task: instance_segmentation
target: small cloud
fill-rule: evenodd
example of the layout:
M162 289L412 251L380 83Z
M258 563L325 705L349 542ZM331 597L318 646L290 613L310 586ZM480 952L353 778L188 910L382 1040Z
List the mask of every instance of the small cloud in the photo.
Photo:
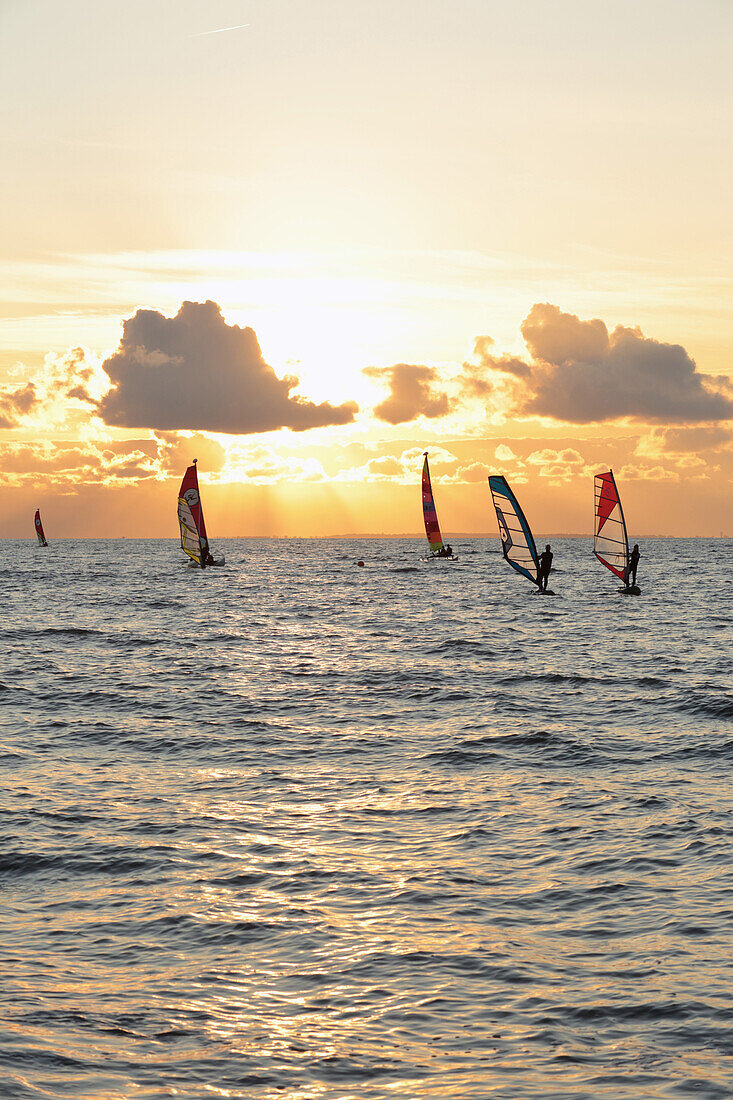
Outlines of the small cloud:
M494 453L497 460L504 462L518 462L520 461L511 449L510 447L502 443L497 446Z
M459 467L450 480L456 483L467 483L471 484L482 483L486 481L489 473L487 466L481 463L473 463L466 466Z
M659 465L652 467L647 467L631 465L627 465L621 469L618 476L620 481L680 481L680 476L678 472Z
M653 427L650 432L639 439L635 452L639 457L654 458L691 452L714 452L726 448L733 439L733 430L717 425L706 425L692 428L684 427L679 428Z
M16 427L23 416L27 415L37 402L37 396L33 382L28 382L26 386L12 391L7 391L0 393L0 429L10 429Z
M445 393L436 392L433 388L439 377L436 369L428 366L400 363L388 368L366 368L363 372L367 377L380 381L387 381L391 391L389 396L373 410L377 418L393 425L409 422L420 416L435 418L446 416L450 411L448 398Z
M208 473L218 473L226 463L227 451L223 445L203 434L173 433L157 432L156 436L159 448L158 453L162 468L166 471L183 473L186 467L190 465L194 458L199 460L200 468Z
M569 448L564 449L560 451L547 448L533 452L527 457L527 463L534 465L546 465L550 463L554 465L573 466L581 466L585 464L585 460L576 450Z

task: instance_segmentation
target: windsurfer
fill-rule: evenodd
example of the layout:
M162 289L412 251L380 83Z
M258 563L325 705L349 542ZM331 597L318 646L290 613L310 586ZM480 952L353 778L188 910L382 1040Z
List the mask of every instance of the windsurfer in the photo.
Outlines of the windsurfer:
M626 574L626 583L627 589L636 585L636 578L638 565L640 557L639 544L635 544L629 556L628 566Z
M550 545L547 544L543 553L539 556L538 561L537 580L536 582L540 591L546 592L552 566L553 556Z

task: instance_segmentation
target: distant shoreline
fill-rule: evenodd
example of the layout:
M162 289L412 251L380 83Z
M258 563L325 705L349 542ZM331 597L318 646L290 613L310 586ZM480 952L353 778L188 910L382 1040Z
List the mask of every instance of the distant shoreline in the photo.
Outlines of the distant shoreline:
M379 540L384 541L413 540L424 543L426 537L421 533L387 534L381 533L312 535L308 536L286 535L247 535L218 533L212 536L212 541L231 539L246 541L336 541ZM54 536L51 541L135 541L142 540L180 543L178 535L162 536L137 535L133 536L88 536ZM706 534L681 536L635 532L633 537L640 540L659 539L714 540L726 540L733 536ZM499 546L499 539L497 533L461 533L445 532L443 540L474 540L483 539L495 541ZM593 532L582 533L536 532L535 537L536 541L555 539L593 539ZM0 536L0 541L37 542L34 533L30 535L14 536L8 535Z

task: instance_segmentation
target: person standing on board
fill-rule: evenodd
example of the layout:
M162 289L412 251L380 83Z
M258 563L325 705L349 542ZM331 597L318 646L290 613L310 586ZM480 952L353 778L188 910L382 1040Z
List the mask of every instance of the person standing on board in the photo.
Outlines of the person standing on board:
M636 577L638 565L640 557L639 544L635 544L630 554L626 577L626 583L627 587L632 587L636 586Z
M540 591L546 593L554 554L551 551L551 546L547 544L544 551L538 558L538 567L537 584Z

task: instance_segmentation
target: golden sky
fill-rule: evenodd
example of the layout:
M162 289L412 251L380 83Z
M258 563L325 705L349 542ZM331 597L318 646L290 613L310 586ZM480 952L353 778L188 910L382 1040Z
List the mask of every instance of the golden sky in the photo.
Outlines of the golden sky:
M538 532L590 532L593 472L614 467L632 534L733 534L732 231L730 192L733 169L732 5L721 0L620 2L452 0L318 0L126 0L126 4L7 0L0 6L2 119L0 123L0 491L3 536L32 536L32 511L41 506L48 536L177 535L176 492L184 467L197 456L211 535L311 535L421 532L421 452L429 449L440 522L446 531L495 532L486 474L505 473Z

